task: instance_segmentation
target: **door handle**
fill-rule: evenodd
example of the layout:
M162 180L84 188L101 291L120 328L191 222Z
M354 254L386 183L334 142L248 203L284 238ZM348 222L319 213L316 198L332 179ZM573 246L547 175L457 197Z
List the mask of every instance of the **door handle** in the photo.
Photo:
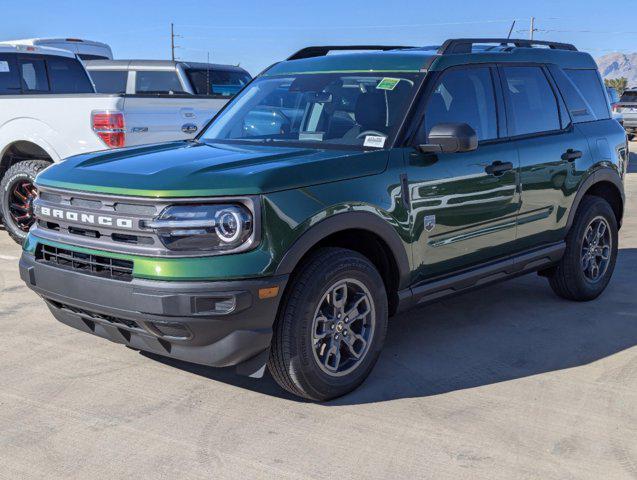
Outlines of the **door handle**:
M509 162L494 161L491 165L485 167L485 172L490 175L496 176L500 176L504 174L504 173L513 169L513 163Z
M561 157L562 159L563 160L571 162L582 157L583 155L582 151L572 149L568 149L567 151L563 153Z

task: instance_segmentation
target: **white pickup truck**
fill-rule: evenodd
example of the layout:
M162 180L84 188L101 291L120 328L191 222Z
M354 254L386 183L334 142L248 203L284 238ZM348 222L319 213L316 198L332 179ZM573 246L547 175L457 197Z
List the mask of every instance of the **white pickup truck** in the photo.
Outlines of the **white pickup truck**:
M32 202L36 194L33 181L38 172L50 164L81 153L160 142L191 139L208 122L227 100L197 95L150 95L98 94L84 67L74 54L63 50L27 45L0 44L0 216L8 233L19 243L23 240L33 222Z

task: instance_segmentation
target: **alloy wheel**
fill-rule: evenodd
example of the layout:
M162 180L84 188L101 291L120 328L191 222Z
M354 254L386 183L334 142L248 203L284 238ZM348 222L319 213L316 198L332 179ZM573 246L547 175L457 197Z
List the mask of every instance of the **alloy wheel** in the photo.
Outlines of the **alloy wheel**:
M314 358L321 370L331 376L345 376L360 366L367 354L374 334L376 319L375 307L370 292L364 284L357 280L349 278L337 282L327 289L315 313L312 326L312 337Z
M33 208L33 202L37 195L37 191L33 183L27 180L19 180L11 187L8 199L8 205L11 218L18 229L24 232L28 232L35 219Z
M607 221L604 217L598 216L593 219L586 228L582 244L581 257L581 267L585 277L590 282L595 283L602 279L608 269L610 262L612 250L612 239L610 227Z

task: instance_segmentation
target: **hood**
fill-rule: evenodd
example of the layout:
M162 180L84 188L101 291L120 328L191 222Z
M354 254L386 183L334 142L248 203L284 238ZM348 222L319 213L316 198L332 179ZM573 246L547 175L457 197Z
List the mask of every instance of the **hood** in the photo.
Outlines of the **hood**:
M323 150L291 147L214 144L187 142L172 142L162 144L89 154L72 157L43 171L36 180L39 186L121 195L163 197L183 197L245 195L258 194L313 185L380 173L387 167L388 151Z

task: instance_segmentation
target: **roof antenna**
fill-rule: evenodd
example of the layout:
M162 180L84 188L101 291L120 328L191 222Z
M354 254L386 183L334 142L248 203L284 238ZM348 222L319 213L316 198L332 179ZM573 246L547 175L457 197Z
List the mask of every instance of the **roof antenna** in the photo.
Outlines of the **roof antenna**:
M516 20L513 20L513 22L511 26L508 34L507 39L510 39L512 33L516 23Z

